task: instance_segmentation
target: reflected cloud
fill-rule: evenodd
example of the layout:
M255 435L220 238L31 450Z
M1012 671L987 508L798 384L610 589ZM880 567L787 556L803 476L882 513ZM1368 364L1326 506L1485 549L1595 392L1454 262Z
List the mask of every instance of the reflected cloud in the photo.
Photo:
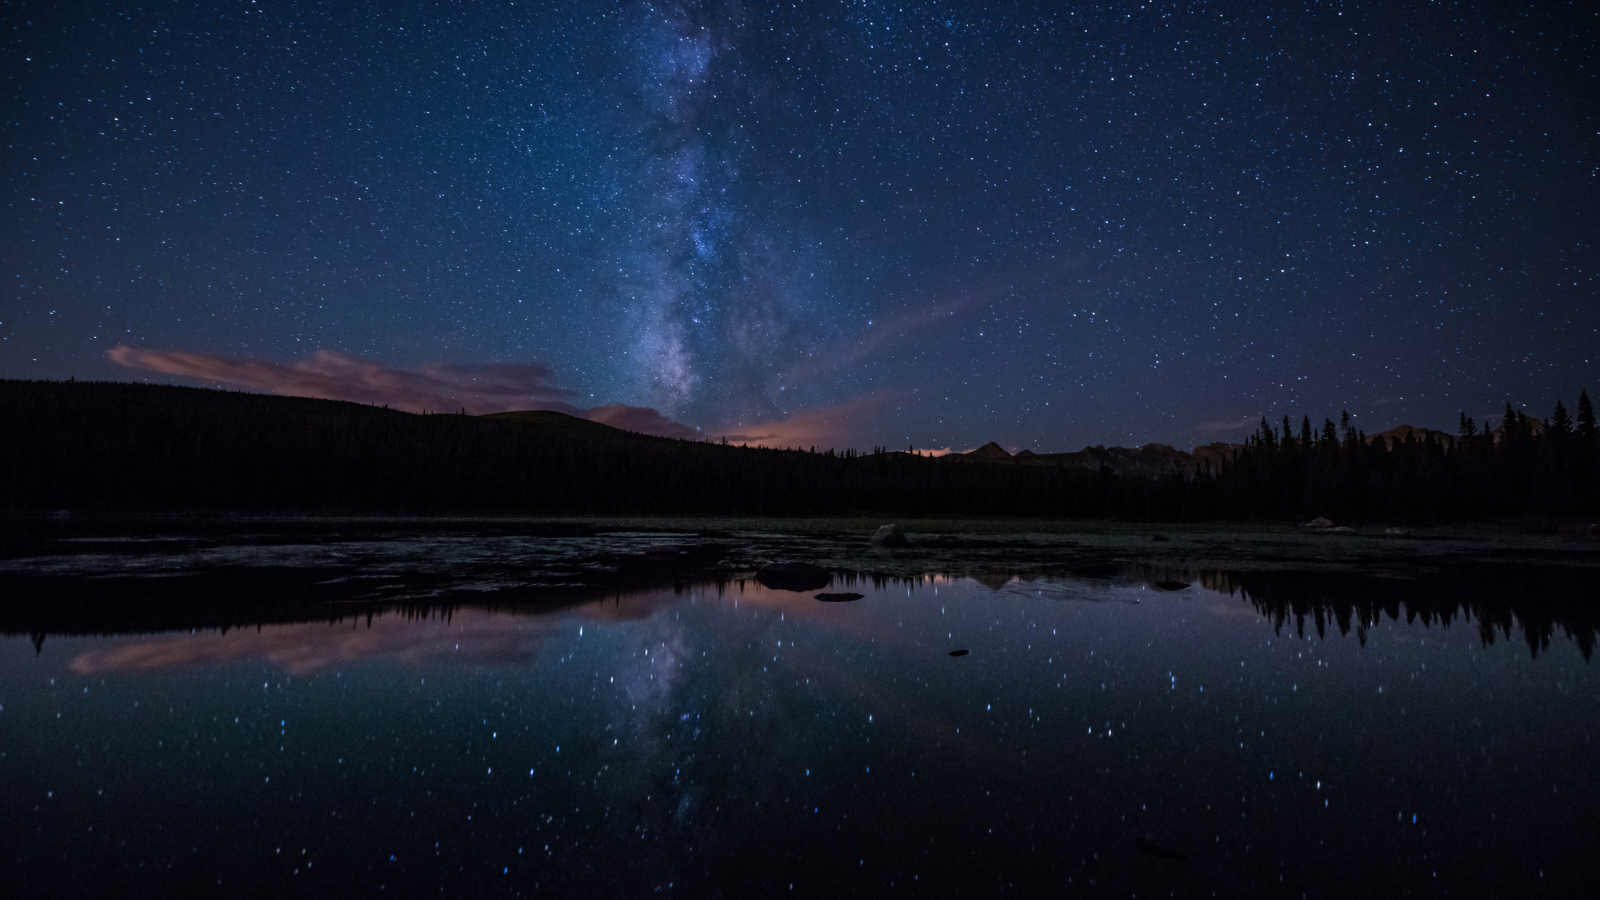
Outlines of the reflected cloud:
M262 662L294 675L312 674L360 661L384 660L416 666L445 662L484 666L528 663L536 659L558 627L558 618L511 616L479 610L463 610L431 616L382 615L331 624L317 623L263 626L259 629L170 635L110 642L107 646L78 653L70 662L71 671L81 675L114 672L133 672L229 663Z
M123 634L70 657L70 669L82 675L245 662L274 666L292 674L313 673L359 661L388 660L400 665L518 665L537 660L550 636L587 621L599 629L649 621L671 627L683 604L713 604L762 610L843 638L923 653L927 640L899 627L885 629L881 613L901 597L939 600L1002 594L1053 602L1133 603L1159 594L1207 612L1207 618L1262 622L1278 632L1351 634L1365 644L1369 630L1384 620L1469 628L1487 645L1519 634L1533 655L1544 653L1563 632L1588 659L1600 634L1600 616L1586 599L1592 593L1591 570L1581 567L1457 563L1452 572L1403 576L1380 572L1192 570L1137 562L1069 567L1024 567L974 558L961 574L867 574L830 564L831 590L867 594L860 603L821 603L812 591L771 590L750 577L727 580L687 578L674 585L578 596L564 589L488 592L479 600L429 605L320 603L304 608L298 621L271 607L249 607L231 625L212 602L179 604L156 616L144 604L112 603L122 621L89 605L65 632L34 622L8 625L5 634L31 634L37 652L49 634ZM826 658L808 659L815 646L785 658L826 667ZM125 602L129 594L116 590L111 596ZM196 596L225 596L209 589Z

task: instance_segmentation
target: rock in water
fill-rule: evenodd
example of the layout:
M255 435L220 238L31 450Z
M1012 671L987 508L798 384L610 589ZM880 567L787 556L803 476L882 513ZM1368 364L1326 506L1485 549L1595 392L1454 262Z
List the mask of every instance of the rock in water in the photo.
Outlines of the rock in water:
M957 657L968 655L969 651L966 649L959 649L948 652L948 656Z
M840 593L820 593L815 596L815 600L826 602L850 602L862 599L864 595L852 592L842 592Z
M1335 523L1325 517L1318 517L1307 522L1301 523L1301 528L1314 529L1323 529L1335 527Z
M871 538L871 543L875 546L905 546L908 542L902 529L897 524L889 524L879 528Z
M1166 591L1176 591L1185 589L1191 585L1189 583L1173 580L1165 580L1156 582L1154 586Z
M1157 843L1144 837L1137 837L1136 842L1136 849L1140 852L1164 859L1187 864L1192 863L1187 856L1176 850Z
M809 563L787 562L768 564L756 572L755 577L759 583L770 589L800 592L816 590L827 587L831 580L831 575L826 569Z

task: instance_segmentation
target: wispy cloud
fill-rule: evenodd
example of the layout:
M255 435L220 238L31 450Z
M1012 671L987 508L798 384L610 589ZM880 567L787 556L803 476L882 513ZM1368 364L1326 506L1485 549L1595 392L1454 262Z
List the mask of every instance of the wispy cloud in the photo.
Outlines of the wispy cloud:
M1197 431L1210 435L1230 431L1238 431L1239 429L1252 428L1260 421L1260 415L1252 416L1247 415L1241 418L1208 421L1200 423L1195 426Z
M1024 275L994 280L922 302L914 308L880 317L853 343L837 348L830 348L824 354L796 365L785 373L783 381L794 386L814 381L828 373L841 371L872 356L899 339L956 322L964 312L995 298L1032 290L1051 278L1072 268L1072 263L1056 262Z
M571 393L560 387L554 369L541 363L469 365L433 362L413 369L399 368L323 350L306 359L287 364L198 353L144 350L120 345L107 352L112 360L124 366L265 393L369 403L411 412L467 410L470 414L537 409L558 411L626 430L667 437L691 439L702 436L694 428L672 420L653 409L615 403L583 410L568 403Z
M689 439L704 437L698 429L674 421L653 408L632 406L616 403L580 411L579 414L593 421L620 429L666 437Z
M877 321L854 343L835 349L827 349L821 357L807 360L790 369L784 376L786 384L803 384L814 381L826 373L843 370L877 353L883 346L899 339L952 321L957 315L973 305L979 298L974 295L962 295L933 303L929 305L887 316Z
M579 411L565 401L571 395L557 385L554 370L542 363L468 365L432 362L414 369L402 369L325 350L291 364L187 352L153 351L118 345L107 353L112 360L124 366L277 394L380 404L408 411L452 411L463 408L473 414L535 408L574 413Z

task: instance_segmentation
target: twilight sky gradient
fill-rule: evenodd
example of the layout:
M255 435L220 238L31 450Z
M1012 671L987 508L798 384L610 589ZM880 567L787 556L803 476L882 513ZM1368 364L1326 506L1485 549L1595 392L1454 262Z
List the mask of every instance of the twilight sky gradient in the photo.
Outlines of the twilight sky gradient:
M1536 415L1599 385L1600 19L1588 4L1437 4L670 2L330 3L236 0L192 3L2 3L5 216L0 244L0 377L144 379L362 399L416 409L600 408L624 425L660 414L699 433L837 446L971 447L989 440L1044 451L1159 441L1182 446L1243 436L1258 417L1352 415L1370 433L1400 422L1452 427L1458 411L1493 418L1507 399Z

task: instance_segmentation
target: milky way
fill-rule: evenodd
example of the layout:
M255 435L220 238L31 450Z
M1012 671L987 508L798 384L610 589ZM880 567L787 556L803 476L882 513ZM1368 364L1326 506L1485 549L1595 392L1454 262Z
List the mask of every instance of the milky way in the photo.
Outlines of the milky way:
M610 283L621 305L621 345L629 348L631 377L648 387L650 398L671 413L773 415L779 412L766 397L777 361L792 356L778 342L813 343L824 333L817 327L815 298L798 269L805 242L796 223L751 202L741 174L751 143L736 116L761 93L742 70L746 21L735 9L713 14L645 7L632 15L626 46L637 47L637 59L627 70L636 81L638 111L623 121L622 136L634 150L614 162L621 221L614 223L618 275Z
M1083 445L1239 439L1260 417L1352 415L1369 433L1400 423L1450 427L1458 412L1493 419L1507 400L1537 416L1599 384L1595 165L1600 164L1594 18L1567 4L1481 10L1393 5L708 3L317 4L242 0L179 8L90 3L6 7L0 377L149 379L272 390L346 370L362 378L325 395L431 408L635 408L678 432L854 446L1078 448ZM486 372L532 372L521 394L514 381L476 382ZM388 382L431 392L384 395Z

